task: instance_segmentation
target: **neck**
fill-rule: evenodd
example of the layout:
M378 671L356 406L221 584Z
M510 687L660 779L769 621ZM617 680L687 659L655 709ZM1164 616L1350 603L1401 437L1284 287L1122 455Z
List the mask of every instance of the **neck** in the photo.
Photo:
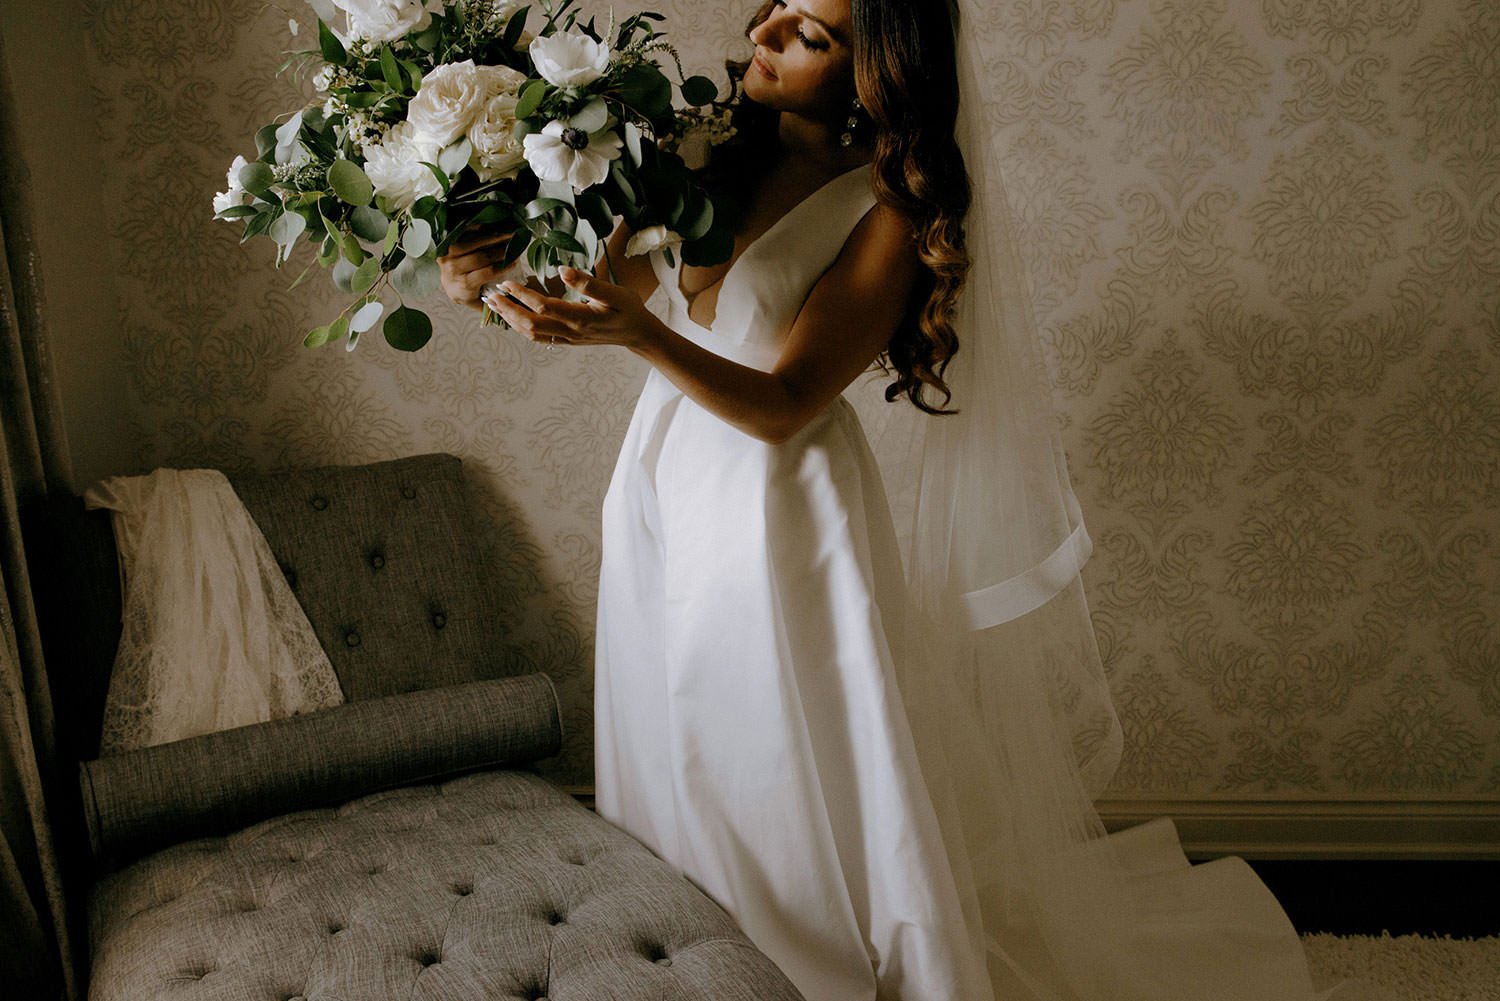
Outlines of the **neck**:
M783 111L778 118L778 138L784 154L805 161L831 173L841 173L871 159L871 150L863 145L840 146L839 139L842 130L827 122Z

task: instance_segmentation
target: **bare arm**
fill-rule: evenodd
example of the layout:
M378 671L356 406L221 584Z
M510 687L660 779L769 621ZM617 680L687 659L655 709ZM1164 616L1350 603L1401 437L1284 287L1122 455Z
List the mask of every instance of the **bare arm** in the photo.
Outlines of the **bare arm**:
M509 324L536 341L551 338L571 344L620 344L646 359L693 401L744 432L771 443L787 440L818 414L874 361L896 330L921 267L907 222L895 211L878 205L857 225L834 264L817 282L795 321L775 368L767 373L722 358L670 330L646 309L635 292L571 271L564 280L591 301L570 304L517 285L506 286L525 305L521 307L496 296L489 301Z

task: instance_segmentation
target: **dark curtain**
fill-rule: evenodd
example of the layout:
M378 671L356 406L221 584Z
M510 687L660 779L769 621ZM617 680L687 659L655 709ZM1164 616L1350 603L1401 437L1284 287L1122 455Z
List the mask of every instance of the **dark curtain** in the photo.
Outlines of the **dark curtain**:
M5 925L0 932L0 963L7 997L75 999L79 994L63 887L45 790L58 788L55 724L23 548L19 512L28 504L69 489L70 474L57 392L51 378L37 257L32 239L30 185L15 131L15 97L6 68L4 41L0 39L0 262L0 695L0 891Z

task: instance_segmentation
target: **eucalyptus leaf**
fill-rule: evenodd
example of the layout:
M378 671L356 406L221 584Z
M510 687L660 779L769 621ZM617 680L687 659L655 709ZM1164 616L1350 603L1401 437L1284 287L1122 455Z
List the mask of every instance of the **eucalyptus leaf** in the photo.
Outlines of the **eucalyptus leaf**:
M393 348L404 351L416 351L425 345L432 336L432 323L425 313L402 305L387 316L382 329L386 340Z
M350 330L354 335L371 329L384 312L384 304L376 298L367 302L352 314L350 321Z
M346 352L352 352L356 347L359 339L361 335L361 331L355 331L351 329L348 336L345 346Z
M303 342L305 347L312 348L324 346L332 340L332 324L314 328L305 337Z
M376 244L385 238L392 222L385 214L371 206L364 205L354 208L350 216L351 229L363 241Z
M609 120L608 106L602 97L594 96L569 118L569 123L572 127L591 134L603 129Z
M277 128L275 134L277 142L274 154L277 164L285 164L294 161L294 155L302 125L302 112L299 110L283 124Z
M685 228L676 229L686 241L692 241L702 238L709 230L713 223L714 217L714 208L712 202L695 194L693 202L697 210L696 216L690 221L685 218L682 222Z
M352 294L352 279L356 269L355 265L349 262L347 258L340 256L333 264L330 276L335 287L344 292Z
M356 295L363 295L371 290L379 279L382 272L381 259L372 255L357 267L351 279L351 292Z
M701 106L709 104L718 97L718 89L714 82L706 76L696 75L683 81L680 89L684 100L689 106Z
M285 212L270 225L267 231L268 235L279 245L284 249L289 248L306 229L307 222L301 215L290 212Z
M223 220L230 220L255 215L259 210L253 206L249 205L240 205L236 206L229 206L215 214L215 218Z
M359 243L358 239L352 234L345 234L342 239L341 247L344 258L357 266L363 263L368 256Z
M571 205L575 202L575 191L567 181L556 181L540 180L538 187L539 196L557 199Z
M435 259L406 257L391 271L390 278L391 284L402 297L421 298L436 290L440 282L440 268Z
M631 122L626 122L624 130L624 135L626 147L632 161L636 167L640 167L642 163L642 133L638 126Z
M411 257L421 257L433 247L433 237L431 225L425 220L415 216L409 220L401 242L402 249Z
M257 159L264 160L268 157L273 156L276 145L277 125L269 124L259 129L255 135L255 139L257 150Z
M443 149L438 156L438 165L449 177L453 177L463 170L468 163L474 148L467 136L458 142Z
M260 197L265 196L274 182L274 175L270 166L262 162L256 161L247 164L240 169L238 177L241 186L253 195Z
M338 198L346 203L357 206L369 205L374 193L373 186L369 178L357 164L349 160L339 159L329 166L327 173L329 184Z

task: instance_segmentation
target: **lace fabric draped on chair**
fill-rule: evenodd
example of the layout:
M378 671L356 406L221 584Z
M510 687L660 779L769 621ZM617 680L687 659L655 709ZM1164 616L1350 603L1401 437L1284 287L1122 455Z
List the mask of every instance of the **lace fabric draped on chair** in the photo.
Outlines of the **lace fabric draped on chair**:
M222 473L214 470L159 470L145 476L107 478L84 494L88 507L110 509L124 576L123 631L106 697L100 754L115 753L336 705L344 701L337 677L262 534Z

